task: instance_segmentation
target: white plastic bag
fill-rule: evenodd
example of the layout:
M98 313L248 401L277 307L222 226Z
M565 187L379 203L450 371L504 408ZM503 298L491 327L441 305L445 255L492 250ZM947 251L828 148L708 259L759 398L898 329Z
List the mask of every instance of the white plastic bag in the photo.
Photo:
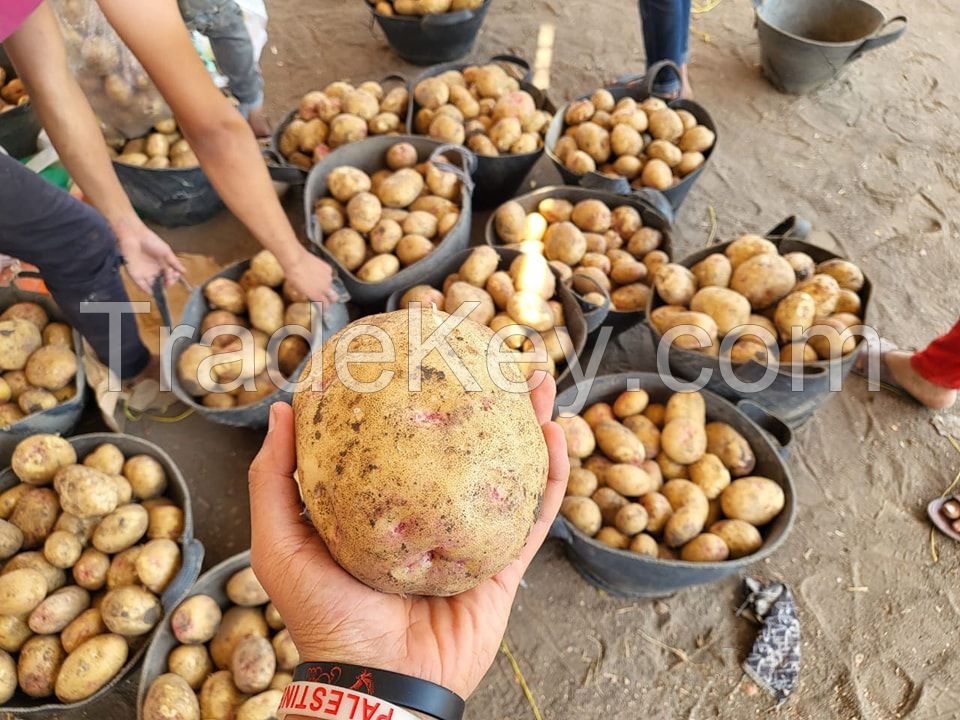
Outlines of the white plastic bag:
M253 46L255 60L259 61L263 49L268 39L267 32L268 17L265 3L261 0L235 0L243 13L244 21Z
M147 133L156 122L172 117L172 113L135 56L123 43L102 13L95 0L52 0L53 7L59 17L67 49L68 62L93 109L104 124L114 128L127 138L139 137Z

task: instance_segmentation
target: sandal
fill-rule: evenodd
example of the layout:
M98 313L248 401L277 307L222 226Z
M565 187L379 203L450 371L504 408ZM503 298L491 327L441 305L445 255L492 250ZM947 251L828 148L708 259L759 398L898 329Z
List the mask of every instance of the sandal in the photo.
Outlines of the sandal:
M868 386L873 387L875 378L870 377L869 370L875 363L879 370L879 387L898 395L913 399L909 392L904 389L893 377L883 360L882 355L891 351L900 349L896 343L885 338L880 338L879 343L868 337L852 369L853 373L862 377L867 380Z
M960 542L960 494L949 496L933 499L927 506L928 516L935 526L944 534L954 540Z

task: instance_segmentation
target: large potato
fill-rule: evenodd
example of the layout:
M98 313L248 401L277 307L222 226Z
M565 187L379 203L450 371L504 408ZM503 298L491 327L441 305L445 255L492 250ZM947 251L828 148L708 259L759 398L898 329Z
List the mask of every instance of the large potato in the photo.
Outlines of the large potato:
M30 321L16 318L0 322L0 370L22 370L26 365L30 357L42 344L42 337L39 329Z
M748 323L751 312L750 302L742 295L726 288L709 286L699 290L690 301L690 310L705 313L713 318L717 325L718 335L722 337L730 333L735 329Z
M29 568L20 568L0 575L0 615L23 616L33 611L41 602L47 594L47 582L39 571Z
M142 635L153 629L162 615L162 609L158 600L153 594L137 586L129 585L110 590L104 597L99 608L104 622L111 632L128 637Z
M171 629L179 642L185 644L208 642L215 636L219 628L222 617L222 612L217 602L209 596L200 594L192 596L181 603L171 616Z
M819 263L816 268L816 272L828 275L834 278L837 282L840 288L854 292L859 292L864 283L864 276L860 268L856 265L846 260L836 258Z
M405 208L416 200L424 188L424 179L415 169L404 168L395 172L383 180L376 190L376 195L384 206L392 208Z
M225 278L216 278L207 283L204 289L204 294L212 309L220 309L237 314L246 312L246 295L242 287L235 281Z
M365 282L374 283L381 282L396 274L400 268L400 262L395 255L388 254L381 254L373 257L361 266L356 274L359 279Z
M104 553L113 554L121 552L137 543L143 536L147 530L149 518L147 511L142 505L131 503L119 507L104 518L97 527L93 535L92 540L94 547Z
M623 496L635 498L657 490L658 486L656 479L652 477L644 469L631 464L619 463L608 466L600 475L605 485Z
M59 495L60 504L64 510L80 518L86 518L105 515L113 511L118 505L119 497L116 485L110 477L93 468L80 465L69 465L58 470L54 478L54 485Z
M644 448L638 437L623 425L615 420L602 420L593 429L597 444L603 453L611 460L618 463L640 463L645 459Z
M60 468L77 462L77 454L68 441L58 436L49 434L38 434L27 437L16 445L11 461L11 466L20 481L34 485L46 485L52 482L54 475Z
M706 451L719 457L734 478L748 475L755 468L756 460L753 451L746 439L735 429L727 423L719 422L711 422L706 425L707 446Z
M602 524L602 516L599 506L590 497L568 496L562 502L560 512L569 522L582 532L591 537L598 532Z
M727 559L729 555L729 550L722 538L712 533L701 533L683 546L680 556L682 560L690 562L721 562Z
M233 574L228 580L225 589L227 595L231 602L238 606L249 607L263 605L269 602L269 597L257 578L252 568L248 567Z
M204 720L230 720L235 718L235 710L243 703L246 698L236 687L232 679L232 675L228 669L211 674L203 683L199 697L201 716Z
M840 296L840 287L835 278L826 274L819 273L806 280L802 281L796 285L795 292L805 292L812 297L816 304L816 316L825 318L833 314L836 310L836 306Z
M729 287L747 298L753 310L762 310L778 302L794 289L796 283L794 269L782 256L771 253L761 253L746 260L735 268Z
M23 536L22 547L28 549L41 546L54 527L60 511L60 505L57 494L48 488L36 488L24 494L20 499L10 517L10 523L19 528Z
M463 281L457 281L452 284L445 294L444 305L445 311L449 313L459 313L464 314L479 325L488 325L496 313L492 299L486 291ZM460 309L465 303L469 303L461 311Z
M755 526L762 526L773 520L783 509L785 502L783 490L778 484L767 478L756 476L750 476L736 479L724 490L720 497L724 514L728 519L742 520Z
M165 673L156 678L151 685L147 693L142 710L144 720L200 720L200 708L198 700L192 689L185 679L174 673Z
M18 660L18 679L21 690L31 697L42 698L53 694L55 685L59 680L59 675L62 674L61 667L64 663L65 654L56 635L37 635L28 640L21 649Z
M560 222L552 225L548 228L544 236L544 254L550 260L558 260L572 266L580 262L587 251L587 242L585 236L575 224L570 222Z
M696 279L690 270L681 265L673 263L668 263L660 268L654 276L654 283L661 298L666 302L673 305L680 305L689 306L697 290Z
M817 305L813 297L805 292L793 291L777 304L774 316L774 321L782 341L790 341L795 337L799 339L814 323L817 312Z
M240 639L236 645L232 654L230 666L234 682L240 691L251 694L260 692L268 688L277 666L275 653L270 641L263 637L252 635Z
M259 286L250 290L247 294L247 301L249 316L252 327L269 335L273 334L284 325L284 303L279 294L271 288L264 286Z
M346 203L359 193L371 191L371 179L366 173L356 168L348 166L342 166L332 170L327 178L327 188L332 196L341 203Z

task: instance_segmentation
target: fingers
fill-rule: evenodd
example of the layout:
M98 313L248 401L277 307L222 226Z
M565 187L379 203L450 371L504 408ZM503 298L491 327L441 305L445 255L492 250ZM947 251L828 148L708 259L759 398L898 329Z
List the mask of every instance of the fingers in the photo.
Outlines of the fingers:
M556 384L554 379L547 374L541 383L540 381L530 392L531 399L536 415L538 423L542 426L547 423L552 419L556 393Z
M168 253L167 264L176 270L180 274L186 274L186 268L173 250L168 245Z

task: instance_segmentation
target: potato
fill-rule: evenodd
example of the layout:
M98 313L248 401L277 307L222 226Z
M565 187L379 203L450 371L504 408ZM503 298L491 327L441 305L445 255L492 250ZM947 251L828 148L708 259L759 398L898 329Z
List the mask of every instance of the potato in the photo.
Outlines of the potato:
M591 497L598 487L598 481L597 477L593 472L581 467L576 467L571 469L568 481L567 490L567 496Z
M818 320L808 331L806 335L809 347L813 349L821 360L834 360L853 351L857 346L859 339L848 330L848 324L841 318L835 316L822 320Z
M28 624L31 630L39 635L49 635L60 632L90 605L90 594L84 589L74 585L59 589L42 601L30 614Z
M104 622L110 631L128 637L141 635L150 631L156 624L162 615L162 610L158 599L150 592L134 585L126 585L109 590L99 607Z
M496 307L501 310L506 309L508 302L515 291L513 281L508 273L504 271L495 271L487 278L486 282L483 286L493 300Z
M610 281L606 274L601 269L594 267L590 267L578 266L572 277L572 286L574 291L584 296L590 293L595 293L605 299L603 293L608 293L612 288Z
M41 603L47 592L47 584L43 575L37 570L29 568L22 568L9 571L0 576L0 615L14 615L19 616L28 614Z
M710 149L714 144L715 140L715 133L707 127L698 125L686 130L680 139L679 144L680 149L684 152L698 152L703 153Z
M246 700L239 708L236 713L235 720L270 720L275 716L276 710L282 698L283 693L279 690L267 690Z
M191 395L199 397L208 393L213 381L209 377L209 373L202 377L199 368L202 362L214 354L213 349L208 346L195 343L185 348L177 360L177 377L184 390Z
M560 222L549 226L544 236L544 254L550 260L557 260L570 265L575 265L581 261L587 251L587 242L585 236L576 225L570 222Z
M36 325L29 321L18 318L14 318L0 322L0 370L22 370L27 364L29 359L42 346L42 337Z
M136 544L144 535L148 527L149 517L147 510L140 504L126 504L118 508L102 520L95 531L92 539L94 547L104 553L113 554L121 552Z
M405 219L402 225L402 230L404 234L421 236L427 239L432 239L437 235L439 222L437 218L429 212L423 211L411 211Z
M797 284L793 291L806 293L812 297L816 303L816 317L828 317L836 311L836 305L839 298L840 287L835 278L829 275L819 273Z
M745 521L734 519L725 519L712 524L709 528L710 533L720 537L729 550L729 559L736 559L750 555L762 548L763 540L757 528Z
M193 691L198 691L207 677L213 672L213 664L204 645L181 645L174 648L170 653L167 659L167 670L183 678Z
M86 641L108 631L103 623L99 610L95 608L89 608L78 615L63 629L60 638L62 646L66 652L70 653Z
M464 302L477 303L466 306L461 312L466 313L469 318L483 325L488 325L495 314L495 310L492 299L486 291L463 281L457 281L452 284L445 295L444 307L446 312L455 314Z
M284 306L283 301L279 294L267 286L259 286L250 290L247 294L247 302L250 320L252 327L269 335L274 333L283 326L283 320Z
M592 430L586 420L579 416L561 416L555 419L564 432L566 440L568 454L573 457L584 458L588 457L593 453L596 446L596 441Z
M220 277L209 281L204 288L204 294L212 309L222 309L237 314L246 312L246 294L241 286L236 281Z
M642 505L635 503L628 503L619 509L615 518L615 525L618 530L625 535L631 537L643 531L647 527L648 519L648 513Z
M684 545L681 551L680 558L685 561L692 562L721 562L727 559L730 551L722 538L712 533L701 533Z
M212 674L203 682L199 697L202 718L213 720L229 720L234 717L235 710L243 703L246 698L235 686L230 671L220 671Z
M848 313L859 316L861 309L861 301L859 295L855 292L845 289L840 289L835 307L835 313Z
M700 488L708 499L712 500L718 497L723 490L729 485L731 480L730 473L719 457L710 453L706 453L696 462L692 464L689 469L690 480Z
M145 166L148 162L150 158L144 153L124 153L119 155L115 159L116 161L124 164L139 167Z
M627 504L628 500L611 488L607 487L600 487L593 495L591 499L597 506L601 513L603 524L612 525L616 515L620 508Z
M597 443L601 450L609 459L619 463L639 463L645 459L643 446L638 438L628 429L618 422L610 420L603 420L593 428Z
M200 708L198 699L187 680L177 674L171 672L160 675L151 684L144 701L142 712L144 720L200 720Z
M222 617L221 609L215 600L209 596L200 594L192 596L181 603L171 616L171 628L174 635L179 642L184 644L205 643L211 640L216 634L219 628Z
M23 619L14 616L4 615L0 617L0 649L7 653L11 653L18 652L29 638L34 635Z
M667 316L663 324L662 334L666 335L671 330L678 328L678 334L674 335L671 340L672 344L680 349L697 350L716 344L718 330L715 322L712 317L704 313L689 311L680 311ZM665 308L657 308L661 310Z
M35 325L38 330L42 332L46 327L49 321L49 317L43 307L34 302L17 302L7 307L0 316L0 321L4 321L16 319L24 320L30 322Z
M56 397L49 391L37 388L32 388L19 395L18 404L24 415L29 415L49 410L57 406L58 402Z
M381 135L398 132L401 128L402 124L402 120L397 114L388 112L379 113L373 118L368 121L368 128L371 134L377 135Z
M673 168L675 173L682 178L693 173L703 166L705 158L703 154L699 152L683 152L677 165Z
M577 149L576 151L568 152L565 161L565 167L576 175L583 175L597 170L596 161L587 153Z
M641 283L632 283L618 288L612 292L610 296L613 307L617 310L623 312L634 312L644 310L647 304L649 297L649 287Z
M524 291L513 293L508 302L506 310L508 315L516 322L539 332L545 332L554 326L554 316L552 310L545 300L535 293Z
M285 628L285 624L277 609L271 601L264 609L264 617L271 630L281 630Z
M147 535L149 539L163 539L178 540L183 532L184 524L184 517L183 510L173 505L154 506L148 509L149 521Z
M672 143L665 140L655 140L646 147L644 152L648 158L661 160L671 168L677 167L681 162L683 155L679 148Z
M757 235L749 234L742 236L728 245L724 252L725 256L730 260L731 266L734 270L749 259L761 254L767 254L778 255L778 248L773 242Z
M424 306L429 306L434 305L439 310L444 310L444 298L441 292L427 285L418 285L406 291L401 297L398 304L399 308L404 308L408 307L410 303L417 302Z
M625 535L614 527L604 527L596 534L595 539L602 544L612 548L624 550L628 548L630 544L630 538Z
M638 497L657 490L658 485L655 479L643 469L633 464L612 464L603 470L600 477L606 486L626 497Z
M677 418L667 422L663 429L660 439L662 449L670 459L679 464L689 465L701 459L706 451L706 435L702 425L685 418Z
M239 606L248 607L263 605L269 602L269 598L256 576L252 568L248 567L233 574L227 582L225 589L227 595L232 603Z
M819 358L815 350L805 341L796 343L789 343L783 346L780 350L779 361L781 365L800 365L806 363L818 362Z
M46 539L43 552L46 560L55 567L63 569L72 568L80 558L83 551L83 545L80 539L74 533L62 530L58 530L50 534Z
M623 424L635 434L643 445L645 458L651 459L656 457L660 450L660 432L656 425L649 419L643 415L636 414L623 419Z
M368 136L368 127L366 121L354 115L343 113L334 117L329 124L329 133L327 139L327 143L332 150L343 145L362 140ZM344 203L346 200L339 198Z
M777 304L774 316L774 320L781 340L788 341L795 338L799 339L814 323L817 310L816 300L806 292L796 291L789 294Z
M707 500L700 488L687 480L674 479L667 482L662 489L663 496L667 498L673 510L663 529L665 543L672 548L680 547L691 540L702 531L707 518L709 507Z
M161 594L175 577L180 568L181 562L181 555L179 546L173 540L163 538L150 541L144 545L137 557L135 564L138 577L147 589L156 594Z
M860 268L854 264L846 260L835 258L819 263L816 267L816 272L828 275L834 278L837 282L840 288L854 292L859 292L864 283L864 277Z
M143 547L142 545L137 545L116 555L110 560L110 564L106 574L106 585L109 590L121 587L139 585L139 578L136 572L136 561Z
M745 296L754 310L762 310L778 302L794 289L795 275L792 267L782 256L769 253L762 253L745 260L735 268L730 284L731 289ZM798 286L797 290L803 289Z
M628 549L632 552L654 558L658 557L658 546L656 540L651 536L645 533L641 533L632 538Z
M683 122L677 112L669 108L664 107L648 114L649 118L649 130L651 135L656 139L661 139L671 141L678 141L684 133L684 129Z
M21 690L30 697L42 698L53 694L55 684L64 662L65 654L57 637L52 635L36 636L26 641L20 652L18 660L18 679Z
M734 478L749 475L754 468L756 463L755 456L746 439L730 425L722 422L711 422L706 425L707 445L707 452L718 456Z
M807 254L802 252L791 252L783 255L784 259L786 259L794 270L797 281L805 280L813 275L816 272L814 260Z
M418 105L431 109L436 109L447 103L450 97L450 89L444 81L436 77L431 77L419 82L414 89L414 98Z
M385 158L386 166L391 170L398 170L402 168L411 168L417 164L418 158L418 154L416 149L412 144L405 142L393 144L387 151Z
M343 228L332 233L325 241L324 246L331 255L345 268L350 271L355 271L363 264L366 250L363 237L353 229Z
M34 485L46 485L52 482L55 473L62 467L76 463L77 459L76 453L68 441L58 436L49 434L36 434L28 437L18 443L14 451L11 462L13 471L21 481Z
M105 554L93 548L86 548L81 554L72 568L72 572L75 582L82 588L93 591L101 589L105 585L111 564L110 558Z
M210 642L209 649L212 658L217 668L224 669L229 668L234 650L242 638L249 636L268 637L268 628L260 610L254 608L232 607L224 613L218 630Z
M331 196L342 203L347 203L356 195L362 192L369 192L371 188L371 177L361 170L350 166L341 166L332 170L328 176L326 184Z
M241 692L256 693L264 690L268 687L276 670L276 656L269 640L263 637L253 635L242 638L237 643L231 658L231 667L234 683Z
M496 270L500 257L494 248L487 246L481 246L474 249L458 270L459 277L464 281L479 288L483 288Z
M57 494L48 488L36 488L25 493L19 500L8 521L22 532L22 548L29 549L40 546L51 532L59 514L60 508Z
M654 278L654 283L661 298L669 304L689 306L697 291L696 278L690 270L678 264L669 263L659 268Z
M773 520L783 509L785 500L782 488L772 480L757 476L741 477L733 482L720 495L722 509L727 519L742 520L755 526L762 526Z
M639 500L639 504L645 509L647 516L646 530L651 533L658 533L662 530L673 513L673 509L666 497L658 492L651 492L642 496Z
M105 515L116 509L119 499L117 487L110 477L96 469L80 465L69 465L58 470L54 478L54 485L59 495L60 503L65 511L73 514L80 518L86 518Z
M132 486L134 494L138 499L145 500L160 496L166 488L167 482L165 470L158 460L148 455L141 454L129 457L123 465L122 473Z
M424 188L424 179L415 169L404 168L395 172L384 180L376 190L376 195L384 206L394 208L405 208L416 200Z
M293 671L299 663L299 653L296 646L292 640L288 630L284 629L275 635L272 641L273 650L276 657L277 668L282 671Z
M22 532L19 527L6 520L0 520L0 559L7 559L19 551L23 545L24 537Z
M730 333L735 329L748 323L751 312L750 302L743 296L727 288L711 286L698 290L690 302L690 310L706 313L712 317L717 324L718 334L721 338Z

